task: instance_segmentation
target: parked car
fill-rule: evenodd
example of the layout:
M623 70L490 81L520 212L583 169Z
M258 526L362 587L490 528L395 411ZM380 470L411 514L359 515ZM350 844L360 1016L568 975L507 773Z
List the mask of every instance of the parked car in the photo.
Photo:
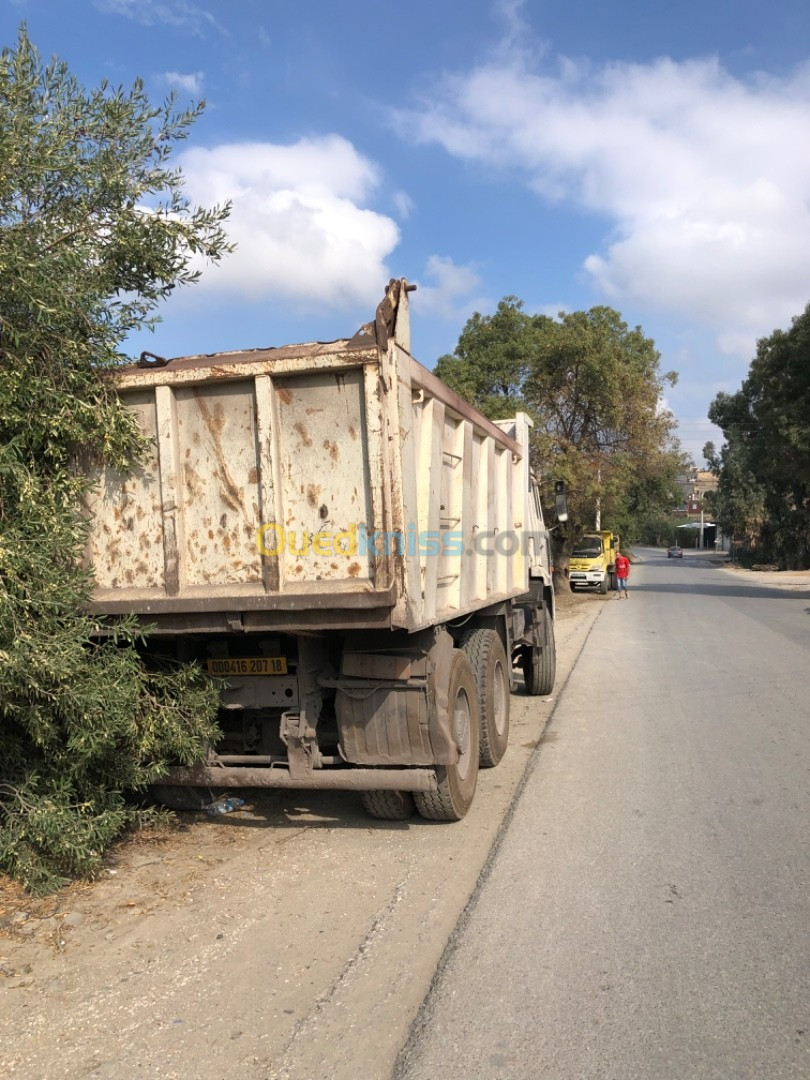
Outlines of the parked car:
M668 558L683 558L683 549L679 546L675 545L669 547L667 551Z

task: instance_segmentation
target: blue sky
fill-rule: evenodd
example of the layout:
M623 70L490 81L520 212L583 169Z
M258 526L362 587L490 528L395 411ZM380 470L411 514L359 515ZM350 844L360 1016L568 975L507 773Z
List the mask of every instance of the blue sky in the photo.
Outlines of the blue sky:
M539 0L469 0L464 5L413 0L404 5L306 0L0 0L2 44L12 45L22 19L43 56L60 55L85 85L127 84L140 75L155 100L176 89L182 101L206 98L207 110L178 154L194 202L234 201L230 230L238 252L164 307L162 325L131 345L168 356L347 336L371 317L389 276L406 277L420 286L412 299L413 352L429 366L452 347L471 312L490 313L507 294L522 298L528 311L552 314L608 303L657 342L663 370L679 371L679 383L667 396L685 448L696 456L712 432L705 413L717 391L738 389L760 338L788 325L810 300L810 7L805 0L665 0L543 2Z

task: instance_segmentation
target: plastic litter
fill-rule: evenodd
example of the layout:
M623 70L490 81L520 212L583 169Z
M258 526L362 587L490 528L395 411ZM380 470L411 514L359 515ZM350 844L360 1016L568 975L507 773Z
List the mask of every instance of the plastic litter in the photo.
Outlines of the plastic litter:
M222 796L203 808L206 814L210 816L215 816L227 814L239 809L245 805L245 800L237 797L229 796Z

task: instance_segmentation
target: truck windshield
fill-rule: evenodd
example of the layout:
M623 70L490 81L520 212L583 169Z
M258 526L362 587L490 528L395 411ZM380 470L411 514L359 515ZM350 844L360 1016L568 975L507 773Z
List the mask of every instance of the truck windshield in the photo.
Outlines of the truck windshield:
M581 540L573 551L572 557L577 558L590 558L599 557L602 553L601 539L594 537L586 537Z

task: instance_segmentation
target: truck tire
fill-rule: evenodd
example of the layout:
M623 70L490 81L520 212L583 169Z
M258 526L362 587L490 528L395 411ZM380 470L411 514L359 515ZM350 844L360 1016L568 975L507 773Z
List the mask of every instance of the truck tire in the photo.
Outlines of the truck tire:
M479 763L481 767L487 768L496 766L503 757L508 745L510 712L510 682L506 654L499 634L493 629L478 629L470 631L464 638L461 647L468 658L476 678L480 717L479 746Z
M415 792L414 797L417 810L422 817L438 821L458 821L464 817L472 804L476 789L479 767L479 719L478 690L474 674L469 661L463 651L455 649L451 661L448 682L448 704L452 734L460 752L459 761L451 765L436 767L437 792Z
M608 595L609 587L610 583L608 574L606 573L599 585L599 590L600 594L604 595Z
M525 685L528 694L534 696L543 696L551 693L556 677L556 651L553 622L548 607L543 607L543 619L545 635L545 645L541 648L531 647L526 649L523 655L522 665Z
M406 820L413 816L416 810L412 793L408 791L386 790L362 791L360 797L363 808L367 814L375 818L386 820Z
M610 575L610 587L609 585L611 591L617 591L618 587L617 580L615 572L611 572Z
M572 581L570 584L570 589L573 593L577 591L577 587Z

